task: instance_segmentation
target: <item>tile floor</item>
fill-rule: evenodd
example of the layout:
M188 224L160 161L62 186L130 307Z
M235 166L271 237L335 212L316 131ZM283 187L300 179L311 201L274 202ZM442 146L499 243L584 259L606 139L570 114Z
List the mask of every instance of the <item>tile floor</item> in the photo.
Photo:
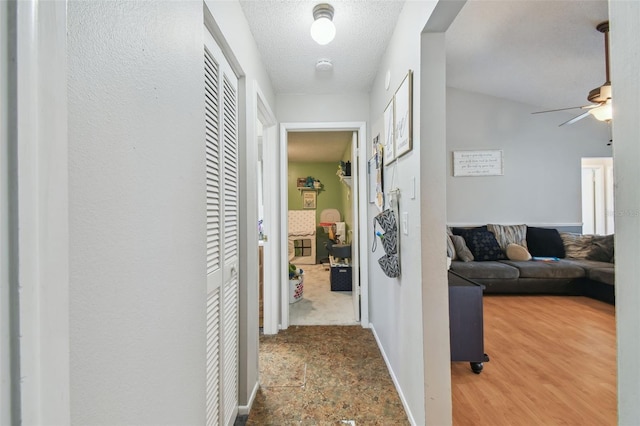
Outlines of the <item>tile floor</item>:
M251 425L403 425L410 424L371 331L357 326L293 326L277 335L260 337L260 388L246 424Z

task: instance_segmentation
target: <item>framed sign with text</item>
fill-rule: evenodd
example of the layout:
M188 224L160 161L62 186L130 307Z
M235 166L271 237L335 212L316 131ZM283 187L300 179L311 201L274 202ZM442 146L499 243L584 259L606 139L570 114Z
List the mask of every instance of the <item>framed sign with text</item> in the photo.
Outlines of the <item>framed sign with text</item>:
M477 150L473 151L453 151L453 176L459 177L496 176L504 175L503 154L503 150Z

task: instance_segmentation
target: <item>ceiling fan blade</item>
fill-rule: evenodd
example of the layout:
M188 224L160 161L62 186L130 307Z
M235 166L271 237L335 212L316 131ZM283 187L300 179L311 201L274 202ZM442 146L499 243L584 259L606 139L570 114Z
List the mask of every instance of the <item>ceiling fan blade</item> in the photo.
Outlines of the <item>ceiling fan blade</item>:
M592 104L588 105L573 107L564 108L548 110L533 112L530 114L536 114L561 111L576 109L590 109L599 106L599 104L595 104L591 105Z
M588 116L590 113L591 112L587 111L559 125L560 126L569 125L567 124L572 124Z

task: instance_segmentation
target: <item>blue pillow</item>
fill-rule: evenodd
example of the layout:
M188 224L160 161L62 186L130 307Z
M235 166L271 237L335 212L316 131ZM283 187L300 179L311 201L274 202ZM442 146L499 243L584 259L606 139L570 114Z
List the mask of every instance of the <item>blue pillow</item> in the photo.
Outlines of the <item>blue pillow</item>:
M472 253L475 261L491 261L508 259L500 247L493 233L487 230L485 226L480 228L475 228L464 231L462 234L467 246Z

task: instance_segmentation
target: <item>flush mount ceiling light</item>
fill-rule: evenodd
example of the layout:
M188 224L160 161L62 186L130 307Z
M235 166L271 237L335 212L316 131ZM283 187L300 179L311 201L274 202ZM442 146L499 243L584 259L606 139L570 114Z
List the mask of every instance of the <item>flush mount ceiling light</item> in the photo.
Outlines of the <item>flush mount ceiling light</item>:
M332 21L334 13L334 9L331 5L324 3L315 6L313 10L314 21L310 29L311 36L319 45L326 45L334 39L336 31L335 27Z

